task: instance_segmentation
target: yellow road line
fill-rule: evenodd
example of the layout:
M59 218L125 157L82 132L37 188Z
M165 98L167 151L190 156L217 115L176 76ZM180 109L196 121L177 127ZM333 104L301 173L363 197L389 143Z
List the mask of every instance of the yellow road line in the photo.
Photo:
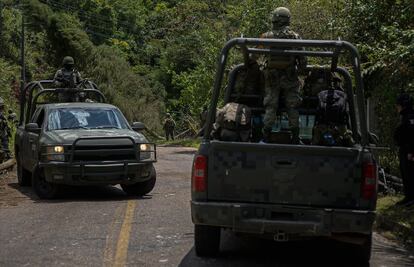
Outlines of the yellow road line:
M106 241L103 260L103 266L105 267L109 267L113 265L113 248L116 241L116 234L117 226L122 215L124 205L119 205L116 209L114 213L114 217L110 226L107 237L106 236Z
M119 267L123 267L126 265L129 242L132 225L132 220L133 222L135 208L137 204L137 200L129 200L127 204L125 215L122 226L120 232L117 244L114 265L112 266Z

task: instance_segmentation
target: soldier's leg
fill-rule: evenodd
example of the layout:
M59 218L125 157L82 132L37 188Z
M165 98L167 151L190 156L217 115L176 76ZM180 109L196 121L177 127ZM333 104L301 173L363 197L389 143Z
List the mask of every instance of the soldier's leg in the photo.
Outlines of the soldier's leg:
M263 120L263 130L265 137L271 132L272 127L276 120L279 100L279 94L280 92L279 87L278 74L276 70L266 69L264 73L265 77L265 95L263 104L265 108L265 114Z
M10 154L8 138L7 136L3 136L1 141L2 145L2 149L4 153L5 157L6 160L10 158Z
M171 139L174 140L174 130L172 129L171 128L170 133Z
M285 96L285 101L289 122L289 126L291 130L292 134L292 143L297 144L300 142L299 137L299 113L297 109L301 102L301 99L299 91L300 89L300 83L298 79L291 80L286 80L281 84L283 92Z
M401 176L403 184L403 190L405 197L405 199L410 200L409 198L410 196L410 190L409 185L410 183L409 178L409 174L407 175L408 166L408 162L407 153L404 151L403 151L400 149L399 153L400 167Z
M167 142L169 139L169 133L167 129L165 129L165 135Z

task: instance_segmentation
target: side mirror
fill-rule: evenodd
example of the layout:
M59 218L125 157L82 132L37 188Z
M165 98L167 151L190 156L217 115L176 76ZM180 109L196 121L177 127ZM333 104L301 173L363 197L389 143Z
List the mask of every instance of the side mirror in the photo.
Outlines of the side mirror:
M131 126L133 130L138 132L144 130L146 128L144 124L145 123L139 122L133 122Z
M41 129L37 123L29 123L25 125L25 129L26 131L38 134L41 132Z

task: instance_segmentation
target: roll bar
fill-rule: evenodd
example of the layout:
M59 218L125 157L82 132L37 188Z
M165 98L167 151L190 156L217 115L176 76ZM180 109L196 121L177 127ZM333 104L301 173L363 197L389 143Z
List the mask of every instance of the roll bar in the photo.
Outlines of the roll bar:
M35 109L38 104L58 103L54 101L50 102L38 102L39 97L43 95L50 94L57 94L65 92L77 93L80 92L92 93L98 96L98 98L101 103L105 103L106 99L102 92L100 91L95 83L85 78L76 88L53 88L54 82L53 80L47 80L35 81L28 83L23 90L20 95L20 114L19 125L22 125L25 120L25 118L29 118L33 113ZM35 92L36 89L39 92Z
M341 53L348 51L352 57L351 63L355 80L355 86L361 131L361 145L368 145L368 132L365 112L364 91L361 74L360 63L360 56L358 50L351 43L344 41L320 40L281 39L242 38L235 38L228 41L222 49L219 60L213 89L211 102L207 118L207 125L204 135L204 140L209 141L212 128L212 123L214 119L222 85L226 63L231 49L235 47L241 48L245 62L248 54L260 54L291 55L302 56L331 58L331 71L335 71L339 73L344 77L352 84L352 80L348 71L344 68L337 66L339 58ZM355 113L355 104L353 98L349 97L351 111ZM353 96L352 89L347 88L347 95ZM351 119L352 127L356 129L356 122ZM319 48L319 51L309 50L309 48ZM264 47L266 48L258 48L258 46ZM286 49L287 46L291 49Z

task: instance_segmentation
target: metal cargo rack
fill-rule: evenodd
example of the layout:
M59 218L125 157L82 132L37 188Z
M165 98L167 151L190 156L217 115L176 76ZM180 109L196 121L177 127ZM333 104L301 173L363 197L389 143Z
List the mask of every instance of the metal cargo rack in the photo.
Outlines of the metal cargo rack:
M213 123L215 119L215 113L219 99L227 61L231 49L237 47L243 53L244 63L246 67L250 55L254 54L267 55L301 56L321 58L326 58L330 59L330 66L324 68L337 73L344 77L345 87L345 91L348 96L350 111L350 121L354 134L354 138L360 139L362 145L369 145L369 135L365 113L364 91L361 74L360 63L360 56L358 51L351 43L344 41L285 39L238 38L234 38L227 42L221 52L212 95L212 99L209 110L207 120L207 126L205 130L204 137L205 141L209 141ZM351 74L346 68L338 66L339 56L347 52L350 56L350 64L352 67L353 76L355 83L354 87L356 96L356 104L353 97L354 93ZM234 77L243 64L237 66L229 75L230 82L234 82ZM231 90L225 91L225 101L231 98ZM311 69L315 67L307 65L306 69ZM229 84L230 89L232 84ZM355 113L358 109L358 114Z
M21 93L20 98L20 114L19 125L21 125L25 122L25 118L30 118L33 113L38 105L48 104L55 103L62 103L57 101L38 101L40 96L50 95L54 95L58 96L60 94L69 92L75 94L82 92L95 95L97 99L93 99L101 103L105 103L106 99L102 92L100 91L95 83L85 78L77 87L73 88L58 88L54 87L54 80L48 80L34 81L27 84Z

